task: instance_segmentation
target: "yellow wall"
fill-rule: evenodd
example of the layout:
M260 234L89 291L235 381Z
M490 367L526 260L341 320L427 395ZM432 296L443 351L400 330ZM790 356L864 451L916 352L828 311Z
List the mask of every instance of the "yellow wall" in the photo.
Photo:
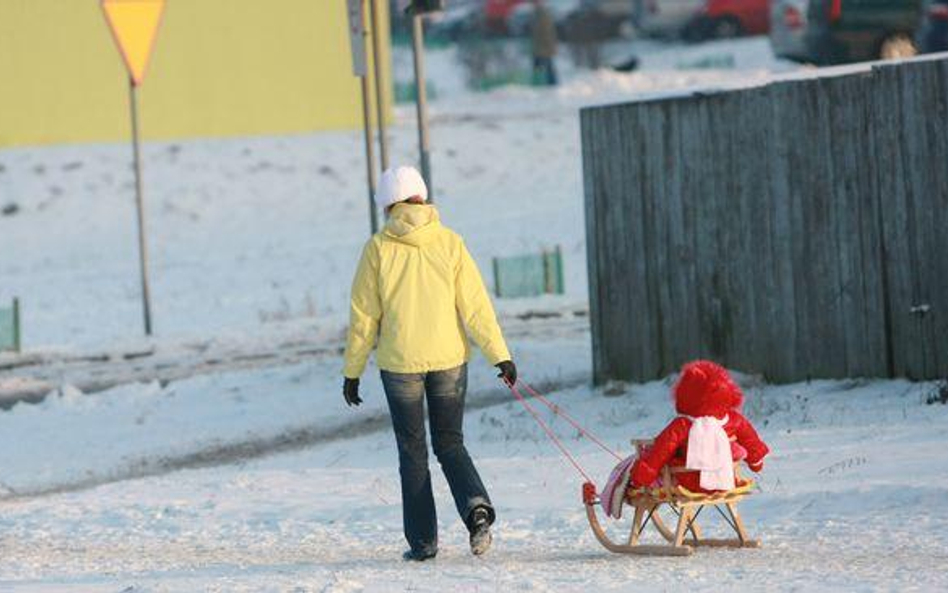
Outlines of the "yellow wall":
M140 90L141 129L145 139L269 134L358 127L362 123L359 81L352 74L345 0L169 0L146 78ZM104 19L99 0L0 0L0 146L124 140L129 134L127 74ZM387 27L382 27L386 69L389 63ZM387 22L386 0L379 1L381 21Z

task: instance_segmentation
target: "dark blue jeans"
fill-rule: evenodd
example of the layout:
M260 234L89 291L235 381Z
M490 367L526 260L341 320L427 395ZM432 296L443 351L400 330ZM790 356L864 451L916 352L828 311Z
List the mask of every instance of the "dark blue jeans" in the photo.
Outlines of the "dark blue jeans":
M424 404L427 399L432 447L450 487L458 513L468 526L472 510L480 506L486 507L493 523L494 512L485 488L464 445L462 428L467 380L467 364L452 369L425 373L404 374L382 371L381 376L389 406L398 449L402 496L404 532L406 539L413 550L432 552L437 550L437 519L431 484L424 419Z

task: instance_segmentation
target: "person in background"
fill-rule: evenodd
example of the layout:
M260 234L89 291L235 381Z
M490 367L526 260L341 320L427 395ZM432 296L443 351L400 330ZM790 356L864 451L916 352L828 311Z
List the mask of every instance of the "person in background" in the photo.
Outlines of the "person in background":
M534 18L532 26L532 49L535 80L547 85L554 86L558 83L554 60L557 50L557 35L555 23L551 13L542 0L533 0L534 8Z
M438 548L437 521L428 462L424 410L426 400L433 448L447 480L458 512L469 530L470 549L475 556L485 553L491 544L490 526L496 519L493 505L465 446L462 428L470 350L468 332L507 385L516 384L517 374L478 268L459 235L441 225L436 207L427 203L427 186L417 170L408 166L385 170L374 200L387 214L387 223L365 244L352 286L349 329L345 355L343 394L347 405L360 405L359 384L368 356L377 343L376 361L380 369L398 449L402 499L404 535L410 547L403 556L407 560L422 561L436 556Z
M600 45L603 40L601 32L597 27L598 23L591 10L587 7L582 7L574 12L567 22L567 41L572 52L574 65L579 68L586 68L592 70L600 69L601 64Z

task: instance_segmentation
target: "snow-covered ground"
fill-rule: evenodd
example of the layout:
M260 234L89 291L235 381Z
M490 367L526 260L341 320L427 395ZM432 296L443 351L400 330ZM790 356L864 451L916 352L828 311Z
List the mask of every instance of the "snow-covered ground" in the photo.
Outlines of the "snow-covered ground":
M441 552L434 563L404 565L396 455L377 373L370 368L362 382L366 403L358 410L344 407L339 393L340 345L352 268L368 231L360 134L342 132L281 137L148 143L144 149L156 338L142 340L129 149L124 144L0 150L0 209L15 203L17 212L0 217L0 305L16 294L23 300L25 356L0 355L0 366L34 361L54 388L40 404L18 403L0 415L0 591L442 591L523 591L773 589L943 590L948 587L948 518L937 510L948 492L948 458L943 451L946 406L924 404L936 385L891 381L826 381L775 387L745 376L746 410L773 449L757 493L743 505L748 528L765 542L762 550L703 550L688 559L619 558L600 548L587 528L579 497L580 480L478 357L473 363L465 433L498 510L495 546L485 558L472 558L440 472L434 471L441 526ZM627 451L629 438L654 435L671 417L667 382L590 389L590 344L585 323L586 281L578 107L648 94L759 83L793 67L774 60L763 38L687 47L636 44L643 68L634 73L576 71L563 64L565 83L556 89L504 88L480 95L463 90L451 50L431 52L428 71L442 92L432 105L433 191L445 222L462 233L486 274L491 257L563 246L567 295L497 303L521 372L617 449ZM596 479L604 481L613 461L557 419L552 423ZM390 132L393 163L416 161L413 109L401 106ZM29 386L25 367L0 369L0 395ZM532 324L528 311L558 312L562 316ZM401 77L406 55L395 53L396 75Z
M943 450L948 408L923 404L933 385L891 381L818 382L770 388L744 377L748 412L774 451L760 480L760 492L742 505L747 527L764 542L760 550L703 550L687 559L619 557L601 549L588 530L579 494L581 481L524 411L513 401L468 412L466 437L498 509L494 548L482 559L472 557L442 476L434 469L442 549L436 561L419 565L403 563L397 465L392 436L386 424L360 432L355 423L378 408L382 395L373 383L366 386L368 410L347 410L335 392L308 392L306 384L321 385L320 370L296 367L255 380L237 376L214 380L212 399L200 383L166 387L144 386L84 399L68 394L0 416L4 468L13 465L18 486L67 480L90 464L103 470L121 465L123 453L133 458L199 443L203 434L274 431L303 422L352 422L353 435L259 460L101 485L91 489L10 500L0 506L0 589L7 591L55 590L59 587L88 591L442 591L733 590L943 590L947 587L948 517L938 510L948 491L948 459ZM615 388L612 397L584 386L558 391L553 398L614 447L628 452L628 438L654 435L671 416L666 382ZM612 460L557 419L553 425L597 480L604 481ZM281 420L254 417L249 402L272 399ZM490 390L483 374L474 381L478 389ZM716 528L715 516L705 516L707 530Z

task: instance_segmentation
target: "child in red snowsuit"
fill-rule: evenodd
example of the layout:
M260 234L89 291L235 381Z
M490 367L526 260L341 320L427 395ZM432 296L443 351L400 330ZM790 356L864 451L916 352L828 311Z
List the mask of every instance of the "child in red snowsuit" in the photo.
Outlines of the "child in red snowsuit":
M674 389L675 408L679 415L667 425L654 442L635 462L631 471L631 482L635 487L649 486L654 483L665 465L693 470L674 474L678 484L694 492L707 492L734 488L733 461L744 460L752 471L760 472L769 449L760 438L752 425L739 411L743 401L743 394L724 368L710 361L695 361L685 365Z

